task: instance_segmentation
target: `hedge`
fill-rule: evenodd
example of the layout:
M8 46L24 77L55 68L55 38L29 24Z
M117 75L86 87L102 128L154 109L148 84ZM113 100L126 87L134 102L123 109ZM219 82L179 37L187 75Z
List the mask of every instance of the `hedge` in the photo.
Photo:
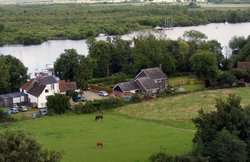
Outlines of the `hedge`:
M91 113L104 110L107 109L111 109L120 107L124 105L126 103L121 99L116 98L112 97L109 97L109 98L101 100L97 100L89 101L85 102L85 104L79 103L81 104L75 105L74 110L75 112L80 114L83 113Z

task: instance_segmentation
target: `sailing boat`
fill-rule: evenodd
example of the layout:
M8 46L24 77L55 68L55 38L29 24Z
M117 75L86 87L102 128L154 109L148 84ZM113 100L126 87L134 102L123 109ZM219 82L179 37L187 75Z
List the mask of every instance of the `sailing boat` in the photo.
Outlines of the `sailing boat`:
M167 22L169 21L165 19L165 26L164 27L156 26L155 29L158 30L173 30L173 19L172 22Z

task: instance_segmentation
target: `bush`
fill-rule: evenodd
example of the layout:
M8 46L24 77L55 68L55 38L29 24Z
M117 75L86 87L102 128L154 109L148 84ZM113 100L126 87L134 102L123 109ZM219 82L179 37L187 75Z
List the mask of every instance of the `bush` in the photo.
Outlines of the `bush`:
M66 110L68 110L70 108L69 97L66 96L61 94L55 94L54 96L50 96L49 95L47 104L49 113L53 113L51 112L58 114L62 114L66 112Z
M0 110L0 123L8 122L12 122L15 121L12 117L8 116L6 112L4 112L1 108Z
M135 93L135 94L131 96L130 103L139 103L143 101L143 98L137 93Z
M46 150L48 149L43 149L40 143L38 143L36 139L32 136L21 130L14 131L7 130L9 131L1 132L0 135L0 161L3 162L60 162L60 161L62 157L62 153L61 152L51 151Z
M205 160L201 158L194 157L194 156L190 154L191 155L185 155L173 156L168 154L164 152L159 152L161 153L154 154L150 157L150 161L153 162L205 162Z
M123 100L111 97L106 99L100 100L88 101L84 104L81 104L75 105L74 110L75 112L80 114L81 113L91 113L104 110L106 109L110 109L120 107L124 105L125 104Z

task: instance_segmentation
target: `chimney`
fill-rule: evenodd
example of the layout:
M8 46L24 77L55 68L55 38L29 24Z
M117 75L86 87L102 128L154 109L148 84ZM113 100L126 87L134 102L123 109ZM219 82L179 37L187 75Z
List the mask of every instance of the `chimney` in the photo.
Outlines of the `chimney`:
M162 64L159 64L159 67L162 71Z

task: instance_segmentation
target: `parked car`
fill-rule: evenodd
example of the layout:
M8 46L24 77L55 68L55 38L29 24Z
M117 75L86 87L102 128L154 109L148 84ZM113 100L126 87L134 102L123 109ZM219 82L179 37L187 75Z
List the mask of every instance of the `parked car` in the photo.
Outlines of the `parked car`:
M46 109L40 109L39 112L41 115L47 115L48 113Z
M79 96L78 96L72 100L75 102L82 102L86 101L86 98Z
M99 96L105 96L103 97L110 95L105 91L100 91L98 92Z
M19 106L18 105L14 103L15 104L12 104L11 108L18 108Z
M10 114L15 114L19 112L17 108L9 108L9 111L12 113Z
M19 106L18 109L19 111L24 112L28 110L26 106Z

